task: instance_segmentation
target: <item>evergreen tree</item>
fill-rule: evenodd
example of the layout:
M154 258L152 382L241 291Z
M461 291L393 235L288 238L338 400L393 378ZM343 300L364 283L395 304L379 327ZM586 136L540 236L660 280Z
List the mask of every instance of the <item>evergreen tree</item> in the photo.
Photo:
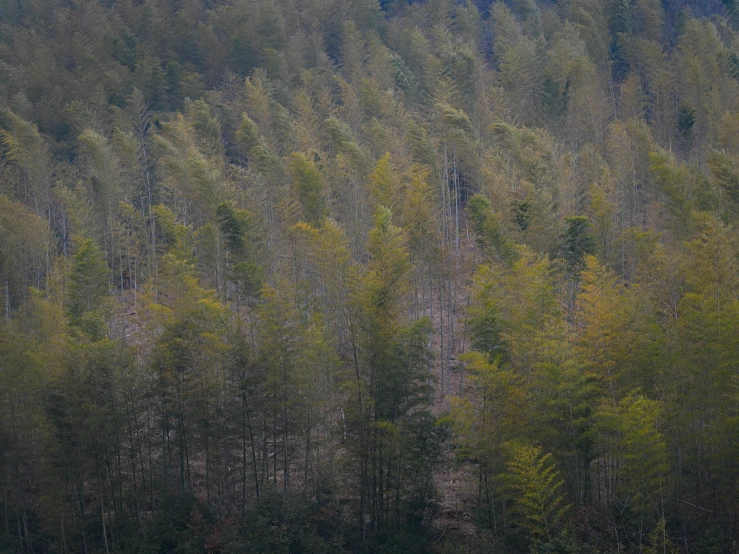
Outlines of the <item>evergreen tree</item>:
M327 213L324 196L322 178L318 169L313 162L303 155L298 153L291 154L290 164L290 168L293 178L293 185L301 204L305 221L317 227L319 226Z
M94 241L87 239L81 243L75 256L69 280L69 289L67 303L67 311L70 321L73 325L81 327L91 334L96 335L102 332L101 325L103 321L97 318L103 314L95 313L103 306L103 302L109 293L109 269L103 257L103 253Z

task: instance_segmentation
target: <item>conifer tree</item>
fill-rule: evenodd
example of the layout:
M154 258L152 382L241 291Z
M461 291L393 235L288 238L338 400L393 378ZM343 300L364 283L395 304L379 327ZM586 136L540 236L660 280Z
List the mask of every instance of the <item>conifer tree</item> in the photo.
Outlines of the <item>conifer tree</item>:
M74 325L83 327L91 333L100 333L101 329L95 329L101 322L95 320L97 310L102 307L104 299L109 293L109 270L103 257L103 253L94 241L87 239L81 243L75 257L70 278L67 305L67 311L70 321Z

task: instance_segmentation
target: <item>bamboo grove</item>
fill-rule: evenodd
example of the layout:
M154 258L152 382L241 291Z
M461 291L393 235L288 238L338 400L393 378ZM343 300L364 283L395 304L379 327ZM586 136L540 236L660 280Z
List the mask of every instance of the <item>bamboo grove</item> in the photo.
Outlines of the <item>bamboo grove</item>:
M733 0L509 0L382 0L0 0L0 553L275 553L386 552L739 553L739 7Z

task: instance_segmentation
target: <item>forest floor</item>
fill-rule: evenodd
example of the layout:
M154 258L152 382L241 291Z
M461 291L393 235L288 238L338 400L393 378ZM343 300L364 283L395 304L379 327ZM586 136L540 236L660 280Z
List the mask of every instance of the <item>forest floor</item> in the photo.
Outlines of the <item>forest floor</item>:
M467 336L467 318L472 270L470 263L475 257L473 240L466 231L460 238L458 259L460 267L453 271L452 295L445 295L443 308L444 326L444 342L442 351L441 319L442 315L437 302L433 311L432 324L434 331L432 342L432 349L435 355L433 367L434 377L434 400L433 413L437 418L449 413L453 397L459 396L466 384L463 363L457 358L469 348ZM474 469L467 464L458 464L455 458L454 444L450 442L446 447L444 455L445 459L435 477L439 498L438 511L433 523L433 528L439 544L452 537L461 540L474 536L476 531L474 509L479 488ZM463 228L466 229L466 222L462 222Z

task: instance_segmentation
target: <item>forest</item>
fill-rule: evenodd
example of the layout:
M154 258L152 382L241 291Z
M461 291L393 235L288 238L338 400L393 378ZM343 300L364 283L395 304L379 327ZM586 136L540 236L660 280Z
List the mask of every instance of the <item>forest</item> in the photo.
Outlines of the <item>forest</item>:
M166 554L423 554L738 554L739 541L739 0L0 0L0 554Z

